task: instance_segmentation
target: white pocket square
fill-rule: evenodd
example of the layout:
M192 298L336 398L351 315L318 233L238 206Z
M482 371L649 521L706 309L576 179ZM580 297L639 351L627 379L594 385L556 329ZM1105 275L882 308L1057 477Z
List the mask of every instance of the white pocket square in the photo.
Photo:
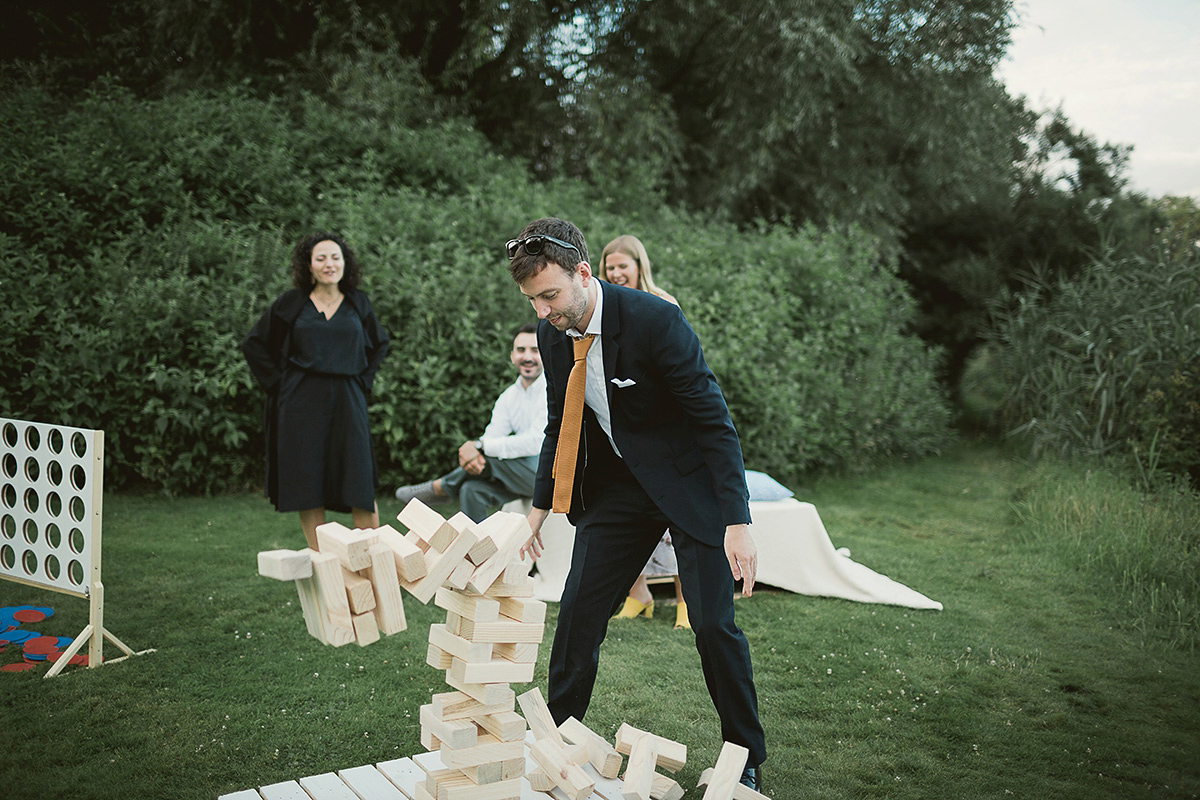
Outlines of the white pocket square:
M618 388L627 388L636 384L636 381L629 379L624 379L614 378L610 381Z

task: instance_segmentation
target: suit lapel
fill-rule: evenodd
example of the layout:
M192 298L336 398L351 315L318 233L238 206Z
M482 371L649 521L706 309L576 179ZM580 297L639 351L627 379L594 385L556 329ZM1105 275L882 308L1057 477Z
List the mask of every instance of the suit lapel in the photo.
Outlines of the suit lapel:
M616 377L615 370L620 342L619 305L619 294L611 285L604 281L599 281L599 286L604 295L604 304L601 325L601 331L603 339L604 383L610 411L612 407L613 393L613 386L612 379Z

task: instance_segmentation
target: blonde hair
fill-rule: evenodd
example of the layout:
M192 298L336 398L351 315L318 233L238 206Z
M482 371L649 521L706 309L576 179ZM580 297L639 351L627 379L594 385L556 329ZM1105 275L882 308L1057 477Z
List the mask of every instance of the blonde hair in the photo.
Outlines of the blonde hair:
M639 239L631 235L623 235L617 237L604 247L600 259L601 276L607 280L606 260L608 255L618 252L623 253L634 259L638 265L638 289L662 296L667 294L653 282L650 261L643 244Z

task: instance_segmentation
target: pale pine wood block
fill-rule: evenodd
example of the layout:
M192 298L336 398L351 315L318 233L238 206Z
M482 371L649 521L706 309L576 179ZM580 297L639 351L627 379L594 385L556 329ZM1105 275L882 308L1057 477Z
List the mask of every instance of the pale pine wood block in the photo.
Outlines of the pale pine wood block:
M733 795L733 800L771 800L767 796L739 783L734 786ZM698 786L705 786L710 783L714 772L714 768L710 767L702 771L698 784Z
M422 771L421 781L430 776L440 779L456 774L460 771L445 765L438 750L412 755L412 762Z
M498 646L491 643L481 642L474 642L449 632L445 624L433 623L430 627L428 641L454 656L465 661L479 662L492 660L494 648Z
M497 643L492 646L493 656L517 663L527 663L536 662L540 645L528 643Z
M412 582L424 577L427 571L427 566L424 551L406 538L398 531L388 524L376 529L381 544L385 545L392 551L398 575L401 580Z
M570 717L561 724L558 728L565 740L577 745L581 744L587 747L589 762L601 776L611 779L618 778L622 761L621 754L602 737L576 718Z
M338 770L337 774L342 780L355 794L359 798L370 798L374 800L408 800L408 796L388 779L379 769L372 765L364 765L353 768Z
M407 625L399 583L396 563L387 544L380 542L370 548L371 565L363 573L372 585L376 603L375 608L376 621L381 634L390 635L406 630Z
M447 669L446 676L446 681L451 687L468 695L485 705L493 705L510 702L514 695L513 690L506 685L498 683L482 684L467 683L457 680Z
M491 586L506 570L514 560L519 560L520 549L532 535L527 518L522 515L511 512L498 511L480 523L479 528L481 532L493 538L497 545L497 552L477 568L468 585L469 589L481 594L486 593Z
M508 711L513 711L515 706L515 696L510 694L506 701L491 705L484 705L474 698L458 690L450 692L433 695L431 704L435 713L439 719L447 720L473 717L477 715L493 714Z
M672 779L659 773L654 773L653 782L650 795L653 800L681 800L684 796L685 792L679 783ZM735 799L737 795L735 791Z
M427 650L427 656L426 663L430 666L440 670L448 670L453 665L454 657L452 655L431 642L429 642Z
M658 753L658 738L647 734L636 738L633 744L625 773L622 791L624 800L649 800Z
M257 556L259 574L264 577L283 581L310 578L312 573L312 566L310 558L305 550L300 551L284 549L259 552Z
M478 743L470 747L460 748L451 748L444 741L440 750L441 758L447 766L460 769L500 761L517 758L524 755L524 741L502 742L488 734L480 733L478 737Z
M355 633L355 641L360 646L366 646L378 641L380 637L378 626L373 612L369 611L362 614L354 615L352 619Z
M532 682L537 663L516 663L501 659L495 659L485 662L467 662L454 657L450 670L451 676L464 683L488 684L527 683Z
M342 646L356 640L352 615L350 611L342 575L342 569L338 557L331 553L318 553L312 555L313 571L312 581L315 588L325 641L335 646Z
M480 714L474 715L469 719L500 741L523 741L527 729L527 725L524 717L514 711L507 711L488 714Z
M451 800L516 800L520 797L521 785L521 779L488 783L483 785L477 784L464 774L459 780L452 781L439 788L438 799Z
M461 590L466 588L475 568L469 560L465 559L457 565L445 582L445 584L456 589Z
M527 772L526 777L527 781L534 790L539 792L548 793L555 788L557 784L550 778L542 767L539 766L535 769Z
M459 749L469 747L473 747L478 743L480 735L479 727L470 719L442 720L437 718L430 703L420 707L420 722L422 729L428 731L441 742L443 748Z
M505 780L502 766L504 762L491 762L491 763L480 765L476 767L470 767L464 768L459 771L477 785L491 784Z
M527 575L510 575L512 564L490 587L485 594L489 597L532 597L534 592L534 579ZM514 566L523 567L522 562L513 562Z
M479 540L475 546L468 552L467 558L470 563L476 566L482 565L486 560L494 555L499 550L495 541L490 535L481 535Z
M413 788L424 774L411 758L404 757L376 764L377 769L395 786L411 798Z
M328 644L324 637L323 613L319 603L315 586L312 578L302 578L295 581L305 623L309 634L324 644Z
M343 564L343 582L346 588L347 598L351 613L355 615L362 614L373 610L376 605L373 587L368 579L357 573L346 569Z
M476 535L469 529L463 529L445 551L436 557L436 561L430 563L427 555L428 572L424 577L413 583L401 584L405 588L422 602L427 603L464 558L467 552L477 541Z
M335 554L344 567L356 573L370 564L369 551L370 547L378 542L378 535L372 530L350 530L340 523L333 521L317 526L316 531L319 552Z
M492 622L499 621L501 604L499 600L482 596L468 594L445 587L440 587L433 596L435 605L466 619L476 622Z
M419 783L414 787L413 800L439 800L436 795L431 794L426 787L424 783Z
M420 732L420 740L422 747L430 751L440 751L441 741L428 730L423 727Z
M729 742L724 742L715 766L710 774L708 784L703 796L703 800L733 800L735 786L739 785L740 778L748 757L748 748Z
M524 623L544 623L546 617L547 605L544 601L533 599L528 599L509 597L499 598L499 613L509 619Z
M495 622L487 622L481 623L463 618L457 622L456 634L473 642L506 643L540 643L544 637L545 627L543 623L522 623L505 619Z
M442 515L419 500L414 498L398 514L397 519L411 531L415 533L434 550L443 552L456 537L457 531Z
M264 800L312 800L310 795L295 781L284 781L259 788L259 792Z
M651 735L659 740L657 766L672 772L678 772L686 763L687 746L683 744L657 736L638 729L623 722L617 733L615 747L618 752L624 755L629 755L633 744L640 735Z
M334 772L301 778L297 781L313 800L361 800Z
M528 723L530 731L537 741L548 739L560 750L565 747L565 743L557 727L539 688L535 687L516 697L517 701Z
M539 739L529 748L533 758L557 787L563 791L570 800L582 800L592 794L595 784L580 767L567 761L563 749L549 739Z

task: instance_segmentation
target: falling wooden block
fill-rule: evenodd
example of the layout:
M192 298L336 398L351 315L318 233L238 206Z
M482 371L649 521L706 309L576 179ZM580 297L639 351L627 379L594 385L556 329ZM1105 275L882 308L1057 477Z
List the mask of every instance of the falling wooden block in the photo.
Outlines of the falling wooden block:
M455 568L447 578L445 582L446 585L460 590L466 588L474 571L475 567L468 559L464 558Z
M300 578L295 581L305 623L309 634L325 644L330 643L325 639L324 630L323 612L319 602L316 587L312 578ZM308 550L310 567L311 569L311 555L314 551Z
M635 739L626 768L622 792L623 800L651 800L650 795L657 761L659 745L659 738L646 734Z
M506 570L513 561L519 561L519 553L521 548L532 535L527 518L522 515L511 512L498 511L479 524L480 532L493 538L498 548L497 552L476 569L468 585L469 589L480 594L486 593L491 586Z
M438 718L431 703L420 707L419 719L423 730L427 730L441 742L443 747L458 749L475 746L479 740L479 727L470 719L463 719L443 720Z
M385 545L392 551L394 558L399 579L412 582L424 577L427 572L427 565L424 551L410 541L388 524L376 529L381 544Z
M654 773L653 782L650 795L653 800L681 800L684 796L685 792L679 783L672 779L659 773ZM739 797L735 789L735 799ZM762 800L769 800L767 797Z
M374 609L376 604L373 588L370 581L357 573L348 570L343 566L343 580L346 590L348 603L352 614L356 615L365 613Z
M464 558L467 552L478 540L472 526L464 528L447 548L437 556L433 563L428 563L429 553L426 554L428 569L427 574L416 582L406 582L401 585L423 603L427 603Z
M613 779L618 777L622 761L621 755L605 739L574 717L570 717L557 727L564 739L572 743L586 745L589 762L602 777Z
M556 782L547 775L546 770L539 766L535 769L527 771L526 778L531 787L536 791L548 793L556 787Z
M661 737L656 737L659 741L657 766L672 772L678 772L686 763L687 746ZM631 753L632 746L641 735L656 735L647 733L623 722L617 733L615 749L624 756Z
M562 748L554 743L550 738L536 740L530 747L530 752L533 758L555 784L571 800L582 800L592 794L595 784L579 766L568 761Z
M385 635L391 635L406 629L407 625L399 583L397 567L390 548L386 543L380 542L370 548L371 565L362 573L371 583L375 598L375 617L380 632Z
M766 796L748 787L739 783L734 787L733 794L733 800L771 800ZM710 767L705 769L701 774L698 784L698 786L707 786L710 782L714 769Z
M347 569L356 572L370 565L369 548L378 542L378 535L372 530L351 530L334 520L317 526L316 531L319 551L325 553L333 553Z
M539 688L534 688L518 696L517 701L529 725L530 730L537 741L547 739L560 749L565 748L566 744L556 725Z
M313 574L312 579L318 606L324 638L327 643L337 646L348 644L356 639L352 615L350 611L342 576L342 569L338 557L331 553L319 553L312 554Z
M490 597L533 597L535 580L530 576L519 573L524 573L524 565L520 562L512 562L502 575L491 585L485 594ZM512 567L518 567L515 572Z
M281 549L277 550L259 552L257 557L258 563L258 571L261 576L283 581L309 578L312 574L312 568L311 559L306 550L297 551Z
M464 618L477 622L494 622L499 620L500 616L501 601L496 599L483 596L466 594L443 587L437 590L434 597L435 605Z
M739 785L740 778L748 758L748 748L729 742L724 742L715 766L709 776L709 781L703 796L703 800L733 800L735 787Z
M414 497L398 514L397 519L433 549L442 553L455 539L461 527L457 528L436 511ZM469 522L469 518L460 515ZM463 554L464 558L467 550Z
M486 560L494 555L499 550L495 541L490 535L481 535L476 545L468 552L467 559L470 563L476 566L482 565Z
M378 626L373 613L369 611L365 613L356 615L352 617L356 643L360 646L366 646L380 640L380 635Z

